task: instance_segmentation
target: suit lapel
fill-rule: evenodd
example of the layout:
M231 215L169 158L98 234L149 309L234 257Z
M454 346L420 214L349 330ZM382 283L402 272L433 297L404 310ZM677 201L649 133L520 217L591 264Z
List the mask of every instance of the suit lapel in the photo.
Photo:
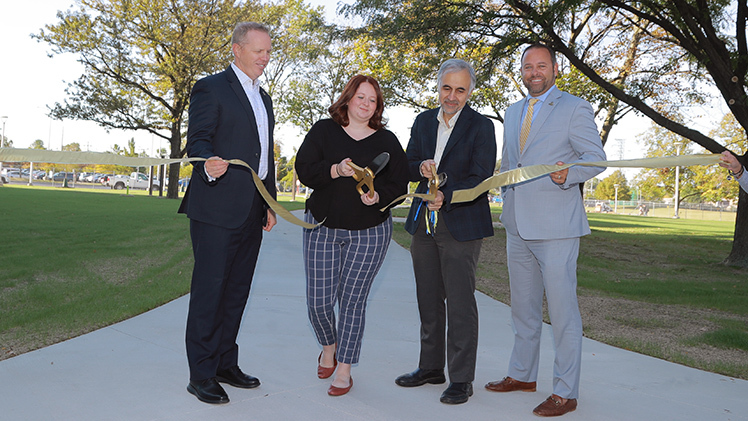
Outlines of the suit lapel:
M474 114L473 110L469 106L465 105L450 135L442 155L442 162L444 161L444 157L448 155L449 151L462 139L470 124Z
M226 71L228 81L231 88L236 95L244 110L248 117L249 124L254 132L255 139L259 139L259 135L257 132L257 124L251 105L243 88L232 68L230 66Z
M427 134L424 138L425 141L423 147L424 156L428 156L433 157L435 156L438 133L438 127L439 123L437 119L437 113L441 110L438 108L434 111L437 111L430 118L426 119L426 134Z
M260 88L261 97L265 106L266 111L268 115L268 122L271 134L275 123L274 118L274 114L272 106L272 101L268 93L262 88Z

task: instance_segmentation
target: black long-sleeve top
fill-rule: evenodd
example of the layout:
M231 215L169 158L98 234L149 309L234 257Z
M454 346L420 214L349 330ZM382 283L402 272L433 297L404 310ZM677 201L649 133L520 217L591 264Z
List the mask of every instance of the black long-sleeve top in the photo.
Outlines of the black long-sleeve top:
M340 125L331 119L324 119L317 122L308 133L297 153L295 166L300 182L314 190L305 207L317 221L324 221L323 225L329 228L339 228L353 230L367 229L380 224L389 217L389 211L379 212L382 208L401 195L407 193L408 179L407 159L404 150L395 135L387 129L381 129L369 136L360 140L352 139ZM368 166L374 158L383 152L388 152L390 156L389 164L374 178L374 187L380 198L379 203L371 206L364 205L356 188L358 182L352 177L331 178L331 167L346 158L351 158L353 163L363 168Z

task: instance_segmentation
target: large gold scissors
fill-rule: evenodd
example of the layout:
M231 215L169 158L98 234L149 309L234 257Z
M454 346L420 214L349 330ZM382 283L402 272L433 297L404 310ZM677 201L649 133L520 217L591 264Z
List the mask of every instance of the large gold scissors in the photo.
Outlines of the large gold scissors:
M438 191L439 187L445 184L447 179L447 174L445 173L437 174L435 164L430 164L432 177L428 181L428 195L435 197L437 191Z
M374 197L375 192L373 183L375 177L388 163L390 156L389 152L383 152L376 157L375 157L367 167L363 168L350 161L346 163L355 171L353 177L358 183L356 187L360 195L366 194L365 193L362 186L366 185L369 198Z
M428 195L436 198L436 194L440 186L442 186L446 183L447 179L446 173L437 174L435 164L430 164L431 176L428 180ZM427 233L433 236L437 227L438 219L438 212L433 210L429 210L424 215L425 217Z

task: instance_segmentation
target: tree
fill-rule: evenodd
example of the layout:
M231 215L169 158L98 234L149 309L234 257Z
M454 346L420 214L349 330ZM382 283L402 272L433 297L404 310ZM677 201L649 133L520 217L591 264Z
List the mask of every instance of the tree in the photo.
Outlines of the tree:
M540 38L515 9L503 1L435 2L420 0L399 3L381 0L361 0L355 5L342 8L346 13L362 15L368 25L360 31L374 46L367 49L369 57L372 50L381 51L383 58L374 69L380 77L392 74L406 103L420 107L426 106L419 98L425 87L424 80L430 85L440 62L446 57L460 56L473 63L478 73L478 89L470 100L473 106L482 110L492 110L488 116L503 122L503 111L511 102L525 95L516 66L523 44ZM632 25L620 14L612 14L603 19L594 15L594 8L581 6L570 15L568 24L564 22L565 34L578 50L583 51L595 69L603 73L613 84L632 86L642 98L654 97L671 90L674 85L666 80L667 70L655 71L637 68L639 56L655 48L639 31L626 31ZM559 87L589 101L602 119L601 138L605 145L612 127L633 108L620 101L562 59L560 63L561 73L557 81ZM671 89L656 89L665 85ZM515 30L515 25L523 28ZM391 54L393 50L400 54Z
M45 150L46 150L43 140L39 139L37 139L30 145L30 149Z
M618 186L617 193L617 200L628 200L631 194L626 177L621 169L615 171L610 175L598 183L595 189L594 194L595 199L602 200L616 200L616 185Z
M59 119L69 118L93 121L108 129L145 130L170 142L170 158L183 157L183 131L191 87L198 78L226 67L229 55L230 34L236 22L252 15L259 6L255 1L245 1L236 8L233 0L80 0L77 9L58 13L59 24L45 26L35 38L50 44L53 54L73 53L84 66L84 74L66 89L68 97L62 104L56 103L49 115ZM167 196L177 198L178 164L173 164L169 171L171 183Z
M74 53L84 66L84 74L67 89L68 99L55 105L50 114L54 118L68 118L90 120L110 129L144 130L169 141L171 158L181 158L184 154L184 132L191 88L197 79L224 69L231 60L230 39L234 25L240 21L252 20L268 24L274 37L273 58L265 72L268 92L281 103L280 123L283 121L283 89L299 67L314 60L315 52L325 40L315 29L324 26L320 8L309 8L299 0L288 0L264 5L258 0L201 0L80 0L78 10L58 12L59 24L46 26L35 38L51 44L53 54ZM167 197L178 198L179 164L172 164L169 169L170 182Z
M718 154L726 148L714 139L669 117L678 106L703 101L705 88L715 87L745 132L748 127L748 102L745 95L748 82L748 41L746 27L748 0L642 0L638 1L600 0L549 1L545 0L478 0L455 2L360 0L345 11L361 15L372 27L392 31L400 30L406 41L413 32L425 34L434 45L449 39L461 39L476 44L481 42L490 48L483 63L498 63L515 53L518 47L533 42L541 41L550 45L584 77L605 91L599 102L590 101L609 114L601 116L608 122L614 109L617 117L629 109L645 115L659 125ZM748 266L748 211L738 213L733 249L724 263ZM741 194L741 203L748 209L748 195ZM589 99L582 91L571 92ZM505 64L496 64L494 68L505 69Z
M322 7L311 8L300 0L284 0L277 3L266 6L262 13L262 21L270 26L273 37L273 55L264 72L268 92L273 99L278 121L290 123L305 132L325 113L327 108L342 90L340 79L344 77L335 70L346 69L350 63L343 61L339 54L339 37L334 26L326 25ZM348 82L346 77L341 83Z

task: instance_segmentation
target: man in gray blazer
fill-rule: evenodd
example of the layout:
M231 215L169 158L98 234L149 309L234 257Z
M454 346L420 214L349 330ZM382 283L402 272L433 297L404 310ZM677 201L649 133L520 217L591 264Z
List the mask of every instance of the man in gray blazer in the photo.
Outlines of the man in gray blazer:
M601 172L604 168L575 166L540 178L502 187L503 207L501 218L507 233L507 258L510 282L512 320L515 334L515 341L509 364L508 376L500 381L488 383L485 388L496 392L535 391L538 369L544 290L546 295L556 351L553 376L553 394L532 411L538 416L559 416L576 409L579 387L582 337L582 324L576 296L576 265L581 237L590 233L579 185ZM558 68L553 50L543 44L535 44L524 50L522 58L522 76L529 95L506 110L501 172L529 165L598 161L606 160L594 119L593 109L586 101L559 90L555 85Z
M497 149L493 124L489 119L470 108L467 103L476 83L475 71L466 61L451 58L443 63L437 75L440 107L419 114L412 127L410 140L406 150L411 180L419 182L416 192L425 194L434 166L437 173L447 175L446 183L441 185L433 202L414 199L404 228L412 235L411 252L414 267L417 298L421 324L419 369L398 377L395 383L403 387L414 387L426 384L440 384L446 381L444 373L445 357L451 383L439 399L444 404L460 404L466 402L473 393L472 383L475 372L478 332L478 312L474 294L477 263L483 238L494 235L488 200L485 193L469 203L451 204L452 193L456 190L473 188L493 174Z

